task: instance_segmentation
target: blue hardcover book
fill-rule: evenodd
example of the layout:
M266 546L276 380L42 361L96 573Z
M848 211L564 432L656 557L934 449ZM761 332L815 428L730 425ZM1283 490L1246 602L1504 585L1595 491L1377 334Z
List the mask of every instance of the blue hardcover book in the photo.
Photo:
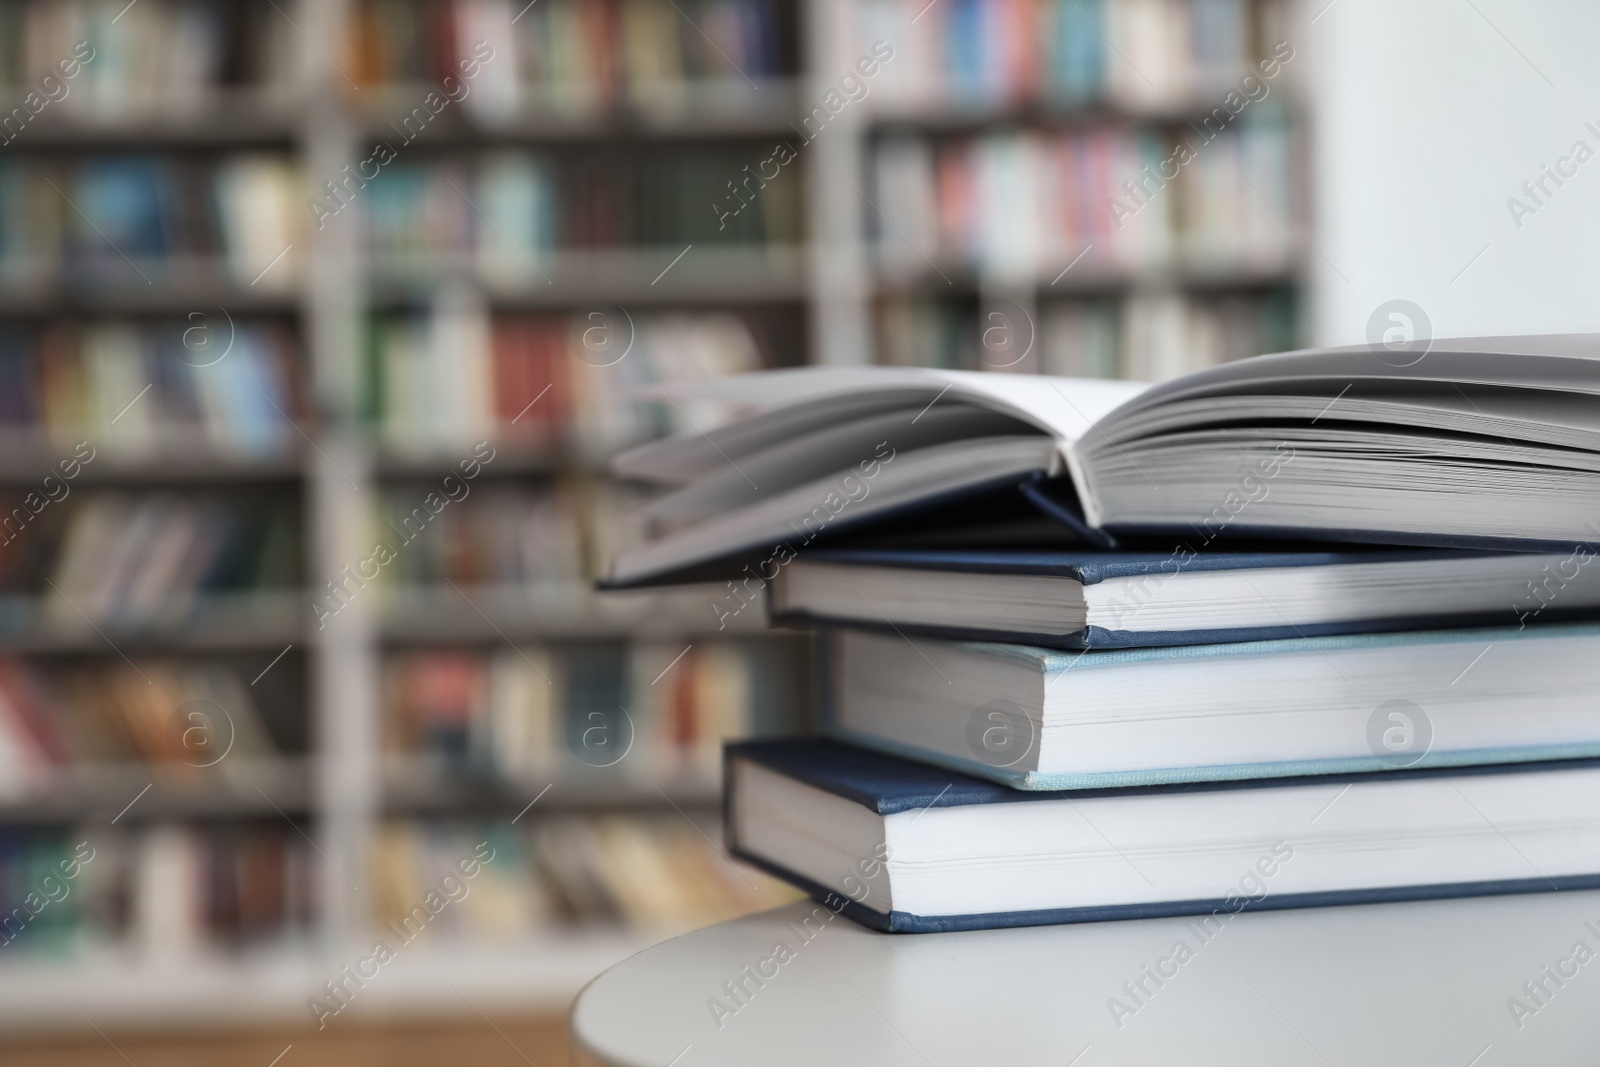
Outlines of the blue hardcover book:
M878 930L909 933L1187 915L1195 938L1207 942L1241 911L1600 887L1600 760L1587 760L1120 789L1028 794L948 771L822 741L743 742L726 750L726 833L732 854L798 886L835 911Z
M1468 626L1517 626L1600 612L1600 568L1585 567L1592 553L1497 553L1456 550L1346 548L1342 551L1198 551L1187 543L1162 553L1039 549L814 549L776 572L769 601L772 622L781 625L839 625L953 639L1015 643L1070 650L1219 643Z
M1068 653L1030 646L950 641L852 630L833 631L824 641L823 728L834 737L982 777L1018 790L1035 791L1245 779L1600 756L1600 717L1594 714L1594 663L1600 662L1600 625L1575 625L1422 632Z

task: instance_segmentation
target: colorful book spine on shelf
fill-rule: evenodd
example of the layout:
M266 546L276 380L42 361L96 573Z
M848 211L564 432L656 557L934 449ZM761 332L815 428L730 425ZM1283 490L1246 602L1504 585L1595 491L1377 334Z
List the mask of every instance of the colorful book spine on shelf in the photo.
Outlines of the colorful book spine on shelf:
M374 911L381 932L406 942L429 926L454 939L501 943L534 938L558 926L630 927L655 933L682 930L773 907L799 897L771 877L731 865L711 842L720 839L720 828L710 819L701 827L676 814L652 815L555 816L529 819L520 826L455 822L392 822L379 833L373 857ZM431 913L423 904L430 892L450 902Z
M1208 93L1219 96L1264 60L1275 73L1285 54L1272 51L1285 38L1283 0L955 0L927 10L922 0L855 0L856 51L863 52L878 39L892 42L896 54L886 63L876 91L883 109L925 111L948 105L1001 108L1035 103L1067 107L1103 101L1136 110L1177 111L1203 103Z
M795 694L781 690L788 675L770 659L780 651L736 642L695 643L688 649L670 642L638 641L631 644L521 645L517 651L432 650L394 654L384 666L386 748L395 755L430 758L453 772L519 782L591 768L613 768L625 778L688 776L703 782L714 782L723 741L793 724L799 715Z
M1069 265L1083 276L1099 272L1126 273L1180 266L1199 271L1285 271L1291 266L1294 238L1288 132L1277 122L1261 122L1227 130L1203 143L1184 166L1171 162L1172 146L1154 130L1132 131L1109 127L1065 134L1001 133L934 143L896 138L879 143L874 153L877 194L886 216L876 235L879 267L889 279L915 279L930 274L930 263L962 264L1000 282L1048 282Z
M299 362L291 333L276 324L233 321L216 315L149 326L114 322L85 327L61 323L40 327L0 325L0 439L16 449L30 446L66 449L81 441L119 457L202 450L224 456L259 458L284 455L296 439L291 420L299 409Z
M494 325L491 337L491 351L495 420L501 431L535 444L548 446L557 443L574 418L572 384L575 368L571 367L568 346L569 323L563 319L505 318ZM387 409L399 415L399 405Z
M701 83L726 84L743 92L749 83L781 77L792 69L786 58L776 3L771 0L696 0L675 5L659 0L550 0L528 9L512 0L453 0L443 3L368 1L357 5L352 35L354 77L363 84L436 81L460 72L462 63L481 61L465 106L489 117L513 111L522 93L535 108L583 112L623 102L656 110L679 104L686 86ZM491 46L486 60L479 43Z
M40 677L16 659L2 659L0 663L0 764L6 769L0 776L9 799L15 800L26 796L46 780L51 770L74 762L75 754L70 732L63 729L50 691Z
M265 287L265 291L290 291L299 276L302 259L295 246L305 246L305 229L313 214L307 209L306 183L298 167L286 160L265 154L239 155L222 160L212 171L211 184L220 239L210 255L219 250L235 283L252 288Z
M724 313L636 315L607 314L491 317L480 298L446 289L427 317L378 317L369 332L365 410L387 445L400 452L433 452L487 438L504 438L534 446L566 445L597 456L638 441L691 424L703 427L726 413L717 405L681 405L679 409L640 397L650 382L714 377L759 369L767 362L755 332L744 318Z
M85 827L67 831L0 830L0 949L19 954L57 955L122 947L148 959L180 960L208 953L304 940L314 923L312 852L307 841L289 826L185 826L160 824L146 827Z
M39 156L13 156L0 161L0 277L32 286L64 269L72 280L129 284L167 275L198 282L212 282L212 264L221 263L234 284L263 291L285 291L297 277L304 225L310 218L298 169L285 158L270 154L244 154L207 162L141 155L102 155L73 163Z
M245 680L226 665L199 661L143 660L99 666L41 666L14 658L0 658L0 783L0 798L16 803L53 786L65 768L148 762L176 774L191 774L226 757L235 761L271 758L280 751Z

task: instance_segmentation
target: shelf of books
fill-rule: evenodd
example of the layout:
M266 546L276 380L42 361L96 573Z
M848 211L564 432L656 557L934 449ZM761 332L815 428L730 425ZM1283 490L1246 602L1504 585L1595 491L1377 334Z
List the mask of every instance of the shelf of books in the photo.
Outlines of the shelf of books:
M831 172L852 186L820 200L840 213L830 230L845 242L855 233L854 288L835 295L840 315L863 323L871 335L859 345L883 363L1160 380L1212 363L1297 345L1304 238L1304 133L1288 5L1280 0L954 0L852 0L842 17L830 69L836 72L804 124L819 146L843 124L846 146Z
M713 209L799 114L801 11L789 0L507 3L145 0L135 6L0 0L0 647L0 980L11 1026L139 1024L337 1013L485 1008L558 1008L595 972L659 937L790 899L774 880L728 863L718 844L721 740L796 726L809 703L808 643L773 632L727 588L601 596L592 590L607 558L646 522L639 493L605 474L609 454L669 432L709 426L729 412L650 391L654 384L808 360L805 183L794 173L749 210ZM394 949L378 980L343 977L378 939Z

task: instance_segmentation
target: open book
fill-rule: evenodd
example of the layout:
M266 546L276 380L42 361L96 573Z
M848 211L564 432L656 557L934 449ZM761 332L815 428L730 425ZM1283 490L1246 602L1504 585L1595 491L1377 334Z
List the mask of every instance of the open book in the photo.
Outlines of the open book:
M613 587L745 574L766 579L804 547L849 532L1000 516L1019 499L1059 523L1061 539L1109 549L1130 538L1172 534L1191 542L1272 538L1448 546L1550 547L1600 536L1600 334L1440 340L1415 364L1397 368L1389 351L1362 346L1267 355L1216 367L1159 385L907 368L809 368L734 377L693 386L693 396L750 406L757 414L703 433L694 431L626 452L613 461L617 474L669 487L647 510L654 539L617 557L609 584Z

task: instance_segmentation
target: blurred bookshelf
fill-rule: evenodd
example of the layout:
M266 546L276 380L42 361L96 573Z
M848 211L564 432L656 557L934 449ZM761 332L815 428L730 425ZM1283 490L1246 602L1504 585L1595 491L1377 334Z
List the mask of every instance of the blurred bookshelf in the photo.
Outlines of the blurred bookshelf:
M816 222L835 239L818 315L832 321L837 349L892 364L1159 380L1221 361L1300 345L1309 205L1306 120L1294 50L1296 6L1285 0L956 0L931 6L916 0L855 0L842 6L828 86L846 99L835 116L814 111L804 126L818 149L829 146L828 175L860 177L816 200L834 213Z
M482 841L496 856L352 1011L440 1011L439 974L477 1004L559 1008L593 973L665 935L788 899L790 891L718 852L721 740L808 726L810 642L764 628L758 607L718 622L726 587L594 594L607 558L641 531L640 492L604 473L618 449L730 416L718 406L664 400L655 383L812 362L874 362L1155 378L1299 340L1305 134L1290 60L1230 126L1118 227L1106 204L1289 37L1280 0L548 0L143 0L136 5L0 0L0 92L24 110L0 125L0 890L14 908L86 840L95 848L64 899L0 938L0 985L19 1028L88 1018L154 1025L291 1015ZM996 312L1012 331L999 347L985 342Z
M46 1026L76 1019L161 1025L305 1014L307 999L484 841L496 856L357 1011L436 1009L442 972L477 1004L559 1008L594 972L665 935L790 898L774 881L730 866L717 849L720 739L797 725L807 700L806 642L760 629L753 610L719 631L709 589L597 597L591 587L609 553L638 527L638 495L603 472L610 452L720 413L636 398L652 381L805 362L807 282L801 180L735 226L718 227L710 195L794 118L802 84L794 4L580 4L404 3L143 0L137 6L0 0L0 89L21 106L0 133L0 489L9 523L0 537L0 892L21 912L1 934L0 989L28 1004L13 1026ZM379 142L397 154L359 177ZM83 841L94 857L64 873Z

